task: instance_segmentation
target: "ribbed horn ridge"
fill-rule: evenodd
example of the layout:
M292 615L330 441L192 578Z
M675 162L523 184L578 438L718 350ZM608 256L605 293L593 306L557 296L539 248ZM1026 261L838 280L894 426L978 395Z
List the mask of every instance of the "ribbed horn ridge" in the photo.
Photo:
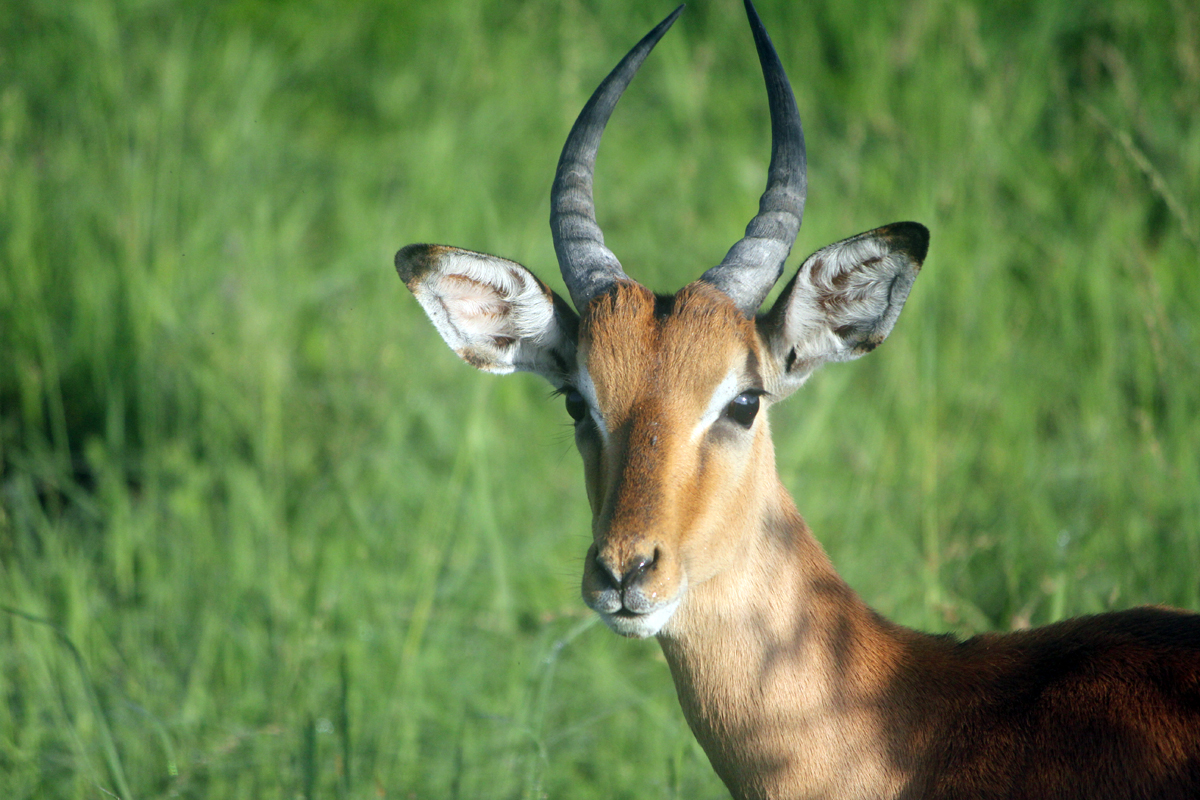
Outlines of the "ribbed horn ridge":
M595 160L603 131L618 101L646 57L684 9L682 4L649 33L630 51L597 88L579 115L568 137L559 160L551 196L551 225L554 244L562 275L576 308L581 311L590 300L610 287L615 280L626 277L617 258L604 244L603 235L596 221L592 191Z
M793 93L778 56L751 1L745 0L745 6L755 41L767 89L772 131L772 152L766 188L760 200L759 211L746 228L745 236L730 249L721 264L708 270L701 278L727 293L747 316L754 315L779 276L800 228L807 189L805 143L801 123Z

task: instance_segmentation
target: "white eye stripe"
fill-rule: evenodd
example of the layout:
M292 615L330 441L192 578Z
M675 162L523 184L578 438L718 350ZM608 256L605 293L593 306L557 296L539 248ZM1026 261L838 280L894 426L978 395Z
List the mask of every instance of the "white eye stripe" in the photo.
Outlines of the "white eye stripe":
M608 433L604 420L598 410L599 407L594 384L585 366L580 364L576 378L576 387L587 403L589 411L603 439L607 441Z
M714 391L707 408L697 425L693 430L691 438L694 441L704 434L711 425L719 419L725 408L741 393L743 386L743 380L742 372L734 366Z
M726 376L713 392L708 406L692 432L691 439L694 441L704 434L721 416L729 404L744 391L745 379L741 370L733 366ZM594 384L585 366L581 364L576 375L575 386L587 404L589 412L602 438L607 442L608 432L604 419L599 410L599 405Z

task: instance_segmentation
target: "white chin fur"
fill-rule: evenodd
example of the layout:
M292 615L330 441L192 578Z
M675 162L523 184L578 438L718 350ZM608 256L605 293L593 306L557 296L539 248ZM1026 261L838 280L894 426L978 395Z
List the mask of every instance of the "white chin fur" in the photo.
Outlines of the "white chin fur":
M634 638L646 638L656 635L668 622L680 603L681 598L676 598L674 601L647 614L635 615L622 614L617 615L598 612L602 620L615 632L623 636Z

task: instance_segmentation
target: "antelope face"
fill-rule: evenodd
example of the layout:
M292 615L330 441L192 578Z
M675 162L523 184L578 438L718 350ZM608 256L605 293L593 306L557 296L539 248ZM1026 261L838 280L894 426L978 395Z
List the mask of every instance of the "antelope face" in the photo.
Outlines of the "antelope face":
M746 523L757 497L773 488L774 472L764 407L796 390L820 363L853 359L879 345L894 325L927 250L928 230L914 222L895 223L825 247L807 258L768 313L755 315L780 273L800 226L806 190L806 156L800 120L786 76L750 0L746 6L767 85L772 127L772 161L759 212L720 264L670 298L655 295L626 276L596 224L590 185L600 136L617 101L647 54L679 14L682 6L638 43L596 90L573 127L560 158L551 200L551 226L562 275L579 315L525 267L497 257L440 245L410 245L396 254L396 269L450 347L471 365L490 372L532 371L544 376L564 395L583 462L594 524L583 579L583 599L619 634L643 637L661 632L694 587L735 566L755 527Z
M587 488L593 514L593 544L588 550L583 579L583 598L616 632L631 636L652 636L668 621L690 584L702 583L727 560L738 544L730 538L729 499L753 490L755 454L769 444L759 410L764 390L756 328L724 294L703 281L689 285L672 298L659 299L638 284L622 282L588 306L579 329L577 385L565 390L568 410L575 420L575 438L584 462Z

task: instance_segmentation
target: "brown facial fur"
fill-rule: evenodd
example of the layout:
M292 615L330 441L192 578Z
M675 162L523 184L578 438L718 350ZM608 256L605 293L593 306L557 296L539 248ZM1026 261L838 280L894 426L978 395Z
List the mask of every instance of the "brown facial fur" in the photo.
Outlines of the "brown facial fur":
M666 301L635 284L623 282L587 307L580 324L579 360L590 376L607 435L590 422L580 427L577 437L584 459L593 514L594 547L590 550L584 584L585 598L596 591L597 561L619 579L644 562L652 562L632 600L647 608L672 600L686 587L709 579L737 545L727 535L732 497L757 491L761 450L770 448L764 417L747 430L720 419L698 434L697 429L731 370L738 374L737 391L762 388L756 367L760 345L753 322L746 319L726 296L705 283L693 283Z

